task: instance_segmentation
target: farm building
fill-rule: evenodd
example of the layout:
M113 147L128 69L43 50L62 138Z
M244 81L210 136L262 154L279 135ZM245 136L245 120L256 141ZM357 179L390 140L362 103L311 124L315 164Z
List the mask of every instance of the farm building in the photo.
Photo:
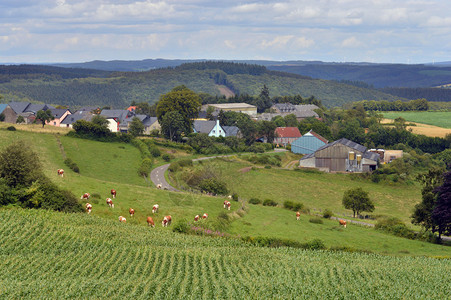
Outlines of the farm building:
M61 123L67 116L68 115L72 114L71 113L69 110L70 109L52 109L50 110L54 118L53 120L49 121L46 122L46 124L59 127Z
M95 115L88 111L78 111L74 113L66 115L66 117L61 121L59 126L62 127L68 128L72 128L74 123L79 120L91 121L92 117Z
M370 149L369 151L377 153L380 157L380 161L384 163L384 164L389 163L395 159L404 157L403 156L403 150L394 150L374 149Z
M257 108L256 106L245 103L224 103L220 104L207 104L202 106L202 111L206 111L208 108L210 106L214 108L216 113L220 113L218 112L222 110L225 111L231 111L243 113L253 116L257 115Z
M273 143L285 146L288 144L290 144L297 139L302 136L297 127L279 127L275 129L275 137Z
M10 102L6 108L4 108L3 113L5 117L5 122L10 123L16 123L17 118L21 115L24 119L26 124L30 124L34 122L36 118L36 114L39 110L43 110L54 109L54 107L50 105L44 104L35 104L27 102Z
M313 167L326 172L368 172L376 169L380 158L378 154L367 150L366 147L349 140L343 138L321 147L314 152L303 157L300 161L299 167Z
M193 127L194 133L205 133L209 135L210 136L218 137L220 136L225 137L226 135L225 130L220 126L219 121L220 120L212 121L203 121L195 120L193 124Z
M327 144L328 140L311 130L291 143L291 150L293 153L300 154L309 154L314 152L319 148Z

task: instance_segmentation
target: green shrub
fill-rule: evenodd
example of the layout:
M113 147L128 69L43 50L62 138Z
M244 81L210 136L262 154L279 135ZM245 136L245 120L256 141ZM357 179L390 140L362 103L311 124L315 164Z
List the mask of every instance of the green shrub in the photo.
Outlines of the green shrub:
M161 152L159 148L155 146L151 146L153 147L149 147L151 155L154 157L158 157L161 156Z
M303 244L303 248L305 249L314 250L321 250L326 249L326 247L322 240L318 239L315 239L311 241Z
M152 159L148 158L144 158L141 163L141 165L139 169L138 170L138 174L141 176L145 177L149 176L149 174L151 170L153 163Z
M232 196L232 200L237 201L239 200L239 197L237 193L233 193Z
M310 218L309 221L311 223L319 224L323 224L323 220L322 219L317 217L312 217L314 218Z
M166 153L162 155L162 159L167 162L169 162L171 160L171 156L168 154Z
M328 209L326 209L323 213L323 218L330 219L333 215L332 211Z
M172 229L173 231L174 232L188 234L190 231L190 227L186 219L179 219L174 225Z
M200 182L199 187L202 191L219 195L224 195L228 194L226 183L216 178L208 178L210 179L205 179Z
M270 169L273 168L269 165L267 165L263 168L268 169Z
M178 162L180 166L180 167L184 167L193 166L193 162L192 159L182 159L178 161Z
M180 170L181 168L180 164L178 162L174 162L170 164L168 168L169 171L172 172L176 172Z
M14 126L10 126L6 128L8 129L6 130L11 131L16 131L16 128Z
M301 203L297 203L290 201L284 201L284 205L283 203L284 208L294 211L300 211L304 209L304 205Z
M69 158L66 158L64 162L65 164L66 165L72 170L77 173L81 172L80 171L78 165Z
M278 203L270 199L267 199L263 201L263 206L277 206Z
M250 205L251 204L257 205L262 203L262 201L260 199L256 198L251 198L249 201Z

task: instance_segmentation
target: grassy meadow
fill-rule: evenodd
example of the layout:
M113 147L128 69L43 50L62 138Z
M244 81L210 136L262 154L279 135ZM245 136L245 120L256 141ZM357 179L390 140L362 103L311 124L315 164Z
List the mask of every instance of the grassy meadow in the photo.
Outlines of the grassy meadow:
M136 225L145 228L147 216L153 216L157 227L151 231L159 232L168 231L159 225L164 215L171 214L175 222L181 219L191 221L196 214L208 213L210 219L199 224L207 227L224 212L222 205L224 198L188 193L176 193L156 189L153 185L137 175L137 169L141 160L141 156L138 150L130 145L118 143L105 143L73 138L53 133L44 134L25 131L9 131L0 128L0 150L15 140L25 140L39 155L45 172L58 186L70 190L78 197L87 191L92 195L98 194L98 198L92 197L89 201L93 206L91 217L99 217L107 222L118 222L118 215L127 217L127 225ZM351 214L340 206L343 193L347 188L361 186L369 191L376 204L375 214L397 216L407 223L414 204L420 201L420 189L416 186L391 186L351 180L347 175L300 172L275 168L269 169L259 168L244 173L242 169L251 164L223 159L216 159L210 162L203 161L203 165L211 164L218 169L221 177L226 181L232 192L236 192L244 200L254 197L262 199L271 199L281 204L286 200L301 202L311 209L330 209L338 214ZM340 247L345 246L356 249L398 256L451 256L451 248L418 241L412 241L383 234L372 229L350 224L346 230L338 227L336 221L324 220L324 224L314 224L307 221L311 216L303 215L300 222L296 222L293 212L286 210L281 207L265 207L246 204L245 212L239 215L235 212L241 208L241 203L232 201L232 210L228 215L234 220L224 230L235 236L262 236L287 238L302 242L320 239L329 247ZM63 164L65 154L79 165L80 173L74 173ZM117 197L114 201L115 209L110 209L105 202L112 188L117 190ZM154 204L160 204L159 214L152 215L151 210ZM59 168L65 168L64 178L58 177L55 171ZM134 217L128 216L128 210L131 206L137 211ZM174 153L174 157L183 157L181 153ZM161 148L162 153L173 150Z
M409 112L383 112L384 118L391 119L395 119L401 117L410 122L424 123L425 124L451 129L451 111L443 112L437 112L427 111L423 112L417 111L411 111L413 112L407 111Z
M94 215L81 214L73 215L40 210L0 209L0 265L2 272L0 279L0 298L9 299L66 299L70 298L147 299L284 299L306 298L339 299L351 297L357 299L410 299L414 298L445 299L450 298L449 277L445 275L451 273L451 260L422 257L393 257L374 254L304 250L288 248L260 248L232 239L191 236L173 233L169 228L152 230L144 226L110 220Z

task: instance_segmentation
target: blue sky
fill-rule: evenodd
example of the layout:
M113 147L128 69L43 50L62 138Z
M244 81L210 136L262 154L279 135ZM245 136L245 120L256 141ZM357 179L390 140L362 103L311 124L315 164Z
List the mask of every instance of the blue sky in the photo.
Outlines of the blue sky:
M410 0L334 0L256 1L154 0L0 0L0 63L81 62L96 60L136 60L152 58L181 59L247 59L284 60L306 60L402 63L414 63L451 61L451 0Z

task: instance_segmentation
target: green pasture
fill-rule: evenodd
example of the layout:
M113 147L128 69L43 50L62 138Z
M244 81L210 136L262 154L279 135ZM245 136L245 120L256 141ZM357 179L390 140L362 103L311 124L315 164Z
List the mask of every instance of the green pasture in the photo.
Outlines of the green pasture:
M414 122L427 124L445 128L451 128L451 111L445 112L437 112L427 111L423 112L417 111L407 112L383 112L384 118L391 119L395 119L401 117L410 122Z
M447 274L451 274L451 260L422 257L393 257L374 254L304 250L285 248L261 248L245 244L236 239L189 236L171 232L170 228L153 229L143 226L109 220L94 215L80 214L64 214L47 211L15 209L0 209L0 266L2 273L0 280L0 299L95 299L99 298L118 299L292 299L300 298L333 299L351 298L356 299L448 299L451 293Z

